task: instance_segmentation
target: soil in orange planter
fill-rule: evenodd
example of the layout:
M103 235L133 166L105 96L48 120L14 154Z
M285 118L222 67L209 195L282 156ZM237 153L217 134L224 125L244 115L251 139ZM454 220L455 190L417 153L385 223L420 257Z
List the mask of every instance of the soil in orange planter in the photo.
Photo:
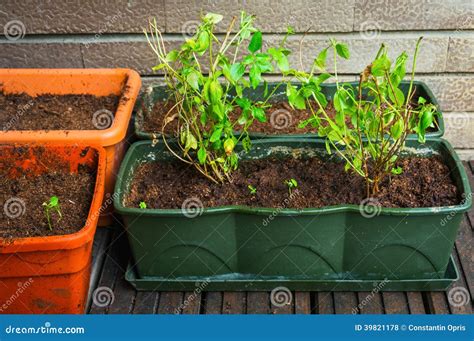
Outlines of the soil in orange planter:
M72 234L80 230L85 226L93 196L95 185L95 171L85 167L80 167L77 174L59 173L48 173L37 176L25 176L13 179L6 176L0 177L0 202L2 206L0 213L0 238L9 239L13 238ZM54 210L51 214L52 231L49 228L42 203L47 202L53 195L58 197L62 216L61 220Z
M4 131L11 130L100 130L105 129L111 126L113 122L115 112L119 102L120 96L112 95L99 97L92 95L52 95L48 94L35 97L30 96L26 94L5 94L0 91L0 129Z

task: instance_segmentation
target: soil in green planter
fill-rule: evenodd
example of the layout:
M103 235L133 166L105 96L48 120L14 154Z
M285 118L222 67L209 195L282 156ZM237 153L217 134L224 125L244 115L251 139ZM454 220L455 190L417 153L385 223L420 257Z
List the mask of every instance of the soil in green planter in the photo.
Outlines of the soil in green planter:
M81 166L77 174L59 173L49 173L38 176L21 177L13 179L3 175L0 179L0 201L2 205L0 213L0 238L9 239L14 238L71 234L80 230L85 226L93 196L95 185L95 171ZM52 210L51 215L52 230L50 230L44 211L43 202L48 202L51 196L59 197L59 203L62 216L60 220L58 214Z
M109 127L113 124L114 114L118 105L120 97L115 95L103 96L98 97L96 96L83 94L79 95L53 95L47 94L34 97L24 94L5 94L0 91L0 129L4 131L11 130L101 130ZM127 100L125 97L120 100Z
M130 192L124 197L124 205L128 207L139 207L140 202L146 202L147 208L180 208L187 199L198 199L204 207L239 205L258 207L314 208L342 204L360 204L365 197L365 183L363 177L344 171L344 164L340 163L324 161L318 158L307 159L287 159L283 160L269 159L242 161L233 175L233 182L225 185L212 183L192 167L178 162L151 162L140 165L136 170L130 188ZM399 164L403 169L403 173L386 181L375 199L382 207L437 207L457 204L460 200L458 191L451 178L448 167L437 156L427 158L408 158L399 160ZM290 194L284 180L295 179L298 185Z

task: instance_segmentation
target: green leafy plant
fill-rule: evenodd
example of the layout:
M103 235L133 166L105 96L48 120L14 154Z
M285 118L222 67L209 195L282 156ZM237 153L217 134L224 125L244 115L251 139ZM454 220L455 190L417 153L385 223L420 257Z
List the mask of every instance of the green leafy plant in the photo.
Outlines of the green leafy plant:
M234 150L237 143L242 142L243 150L248 151L251 146L248 130L254 121L266 122L265 109L269 107L268 100L275 93L266 91L262 100L253 100L246 95L245 89L254 89L264 81L262 74L272 72L275 63L282 73L288 71L288 50L283 47L286 37L294 32L290 29L279 47L268 48L268 52L262 52L262 33L253 26L254 17L242 11L238 28L234 29L237 19L233 17L224 37L220 40L214 33L215 27L223 18L220 14L209 13L203 16L195 34L177 49L167 52L162 35L157 27L156 20L149 22L149 33L145 30L148 42L158 59L158 64L152 69L164 71L166 80L174 105L164 119L162 130L164 142L172 154L182 161L192 165L208 178L217 183L231 181L230 174L238 166L238 157ZM165 126L177 119L178 149L170 146L164 133ZM241 116L234 120L229 117L229 113L241 109ZM234 135L234 131L239 131L240 135ZM244 77L248 72L248 79Z
M147 208L147 204L143 201L142 200L139 204L139 208L141 209L145 209Z
M250 185L248 185L248 188L251 195L255 195L257 191L257 190L254 186Z
M298 187L298 185L297 181L293 178L289 179L284 181L288 188L289 194L290 197L292 195L292 191L293 189Z
M425 142L425 131L435 124L436 108L433 104L429 104L421 97L414 101L414 76L421 38L417 42L413 58L412 71L408 91L405 95L400 86L402 80L405 76L408 56L406 52L401 53L393 63L388 56L387 46L382 44L374 60L363 71L360 75L358 87L355 88L349 84L340 83L337 74L337 57L348 59L350 55L347 46L331 39L330 45L321 52L314 61L313 68L310 73L299 72L297 75L303 84L301 89L287 92L290 103L295 106L305 106L312 101L316 104L316 108L308 104L312 112L312 117L300 123L300 127L310 124L317 128L318 135L326 138L326 148L329 154L335 151L346 161L346 171L350 169L365 179L367 197L374 196L379 191L381 182L391 175L399 175L403 170L396 164L409 133L416 133L420 142ZM327 111L327 100L321 91L320 82L335 76L337 90L332 98L336 114L332 118ZM326 70L327 53L330 48L333 52L334 76ZM312 73L317 69L322 73L316 77Z
M60 209L59 198L56 196L51 196L48 202L43 202L42 205L44 209L44 213L47 219L49 229L52 230L51 216L51 212L54 211L58 214L59 217L57 221L58 223L62 218L62 214Z

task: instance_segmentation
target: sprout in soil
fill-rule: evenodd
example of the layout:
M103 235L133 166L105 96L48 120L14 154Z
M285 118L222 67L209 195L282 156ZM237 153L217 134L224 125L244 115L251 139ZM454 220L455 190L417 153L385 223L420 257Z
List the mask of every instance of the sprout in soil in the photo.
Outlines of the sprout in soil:
M293 178L290 179L283 182L287 185L290 197L292 194L292 189L297 187L298 185L297 181Z
M250 185L248 185L248 188L251 195L255 195L257 191L257 190L254 186Z
M147 204L143 201L142 200L139 204L139 208L141 209L145 209L147 208Z
M62 218L62 214L60 209L59 200L57 196L52 196L49 200L48 202L43 202L42 206L44 207L44 212L47 219L48 225L50 230L52 230L51 217L51 211L55 211L58 214L59 218L57 221L58 223Z

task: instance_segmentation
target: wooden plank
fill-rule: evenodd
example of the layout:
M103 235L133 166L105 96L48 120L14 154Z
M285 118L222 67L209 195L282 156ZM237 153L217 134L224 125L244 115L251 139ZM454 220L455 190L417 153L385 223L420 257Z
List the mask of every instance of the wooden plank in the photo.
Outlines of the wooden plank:
M315 307L316 307L315 311L319 314L334 314L335 312L335 307L333 295L331 292L318 292L315 296Z
M224 292L223 297L223 307L222 314L245 314L246 310L246 292Z
M474 252L473 248L474 242L473 232L470 227L468 221L465 216L461 223L456 242L455 246L459 260L458 267L459 271L464 274L466 284L469 290L471 297L474 297Z
M427 313L423 302L423 297L421 292L406 292L409 308L410 314L425 314Z
M359 309L358 310L360 314L383 314L384 312L382 297L379 292L358 292L358 300L359 304L358 305Z
M160 295L158 305L157 314L177 314L181 313L182 306L184 294L183 292L160 292Z
M222 312L222 303L223 297L222 292L207 292L206 294L205 292L204 309L204 313L207 314L221 314Z
M295 312L295 314L311 314L311 296L310 292L300 292L296 291L294 295L295 307L294 306Z
M334 292L334 308L336 314L353 314L357 309L358 304L356 292Z
M472 314L472 300L463 273L461 272L460 277L457 281L453 283L446 293L447 300L450 310L452 314ZM458 268L461 271L459 259L457 252L453 252L453 257Z
M119 242L114 238L118 235L115 229L112 240L108 246L104 256L105 258L102 272L96 287L92 291L92 295L89 313L94 314L103 314L107 313L109 302L108 294L111 289L112 291L119 269L119 259L118 248L114 247ZM94 302L99 303L98 305Z
M272 294L270 294L270 310L271 314L294 314L294 307L295 303L294 292L292 292L288 291L280 296L281 297L275 297L272 302Z
M270 314L270 293L266 292L247 292L247 314Z
M199 293L195 291L194 291L192 292L185 292L184 295L183 305L182 310L182 314L198 314L200 313L201 305L201 297L202 295L200 291Z
M431 314L448 314L450 313L445 293L443 292L427 292L423 294L425 294L428 302L429 308Z
M407 298L404 292L382 292L383 303L385 310L385 314L409 314L409 307L408 303Z
M159 292L137 292L135 298L134 306L132 312L134 314L152 314L156 312L159 296Z
M125 281L124 277L124 273L123 269L119 269L117 274L116 281L113 292L114 297L114 301L110 305L108 311L109 314L128 314L132 312L134 300L135 300L136 291L134 289L130 284Z

